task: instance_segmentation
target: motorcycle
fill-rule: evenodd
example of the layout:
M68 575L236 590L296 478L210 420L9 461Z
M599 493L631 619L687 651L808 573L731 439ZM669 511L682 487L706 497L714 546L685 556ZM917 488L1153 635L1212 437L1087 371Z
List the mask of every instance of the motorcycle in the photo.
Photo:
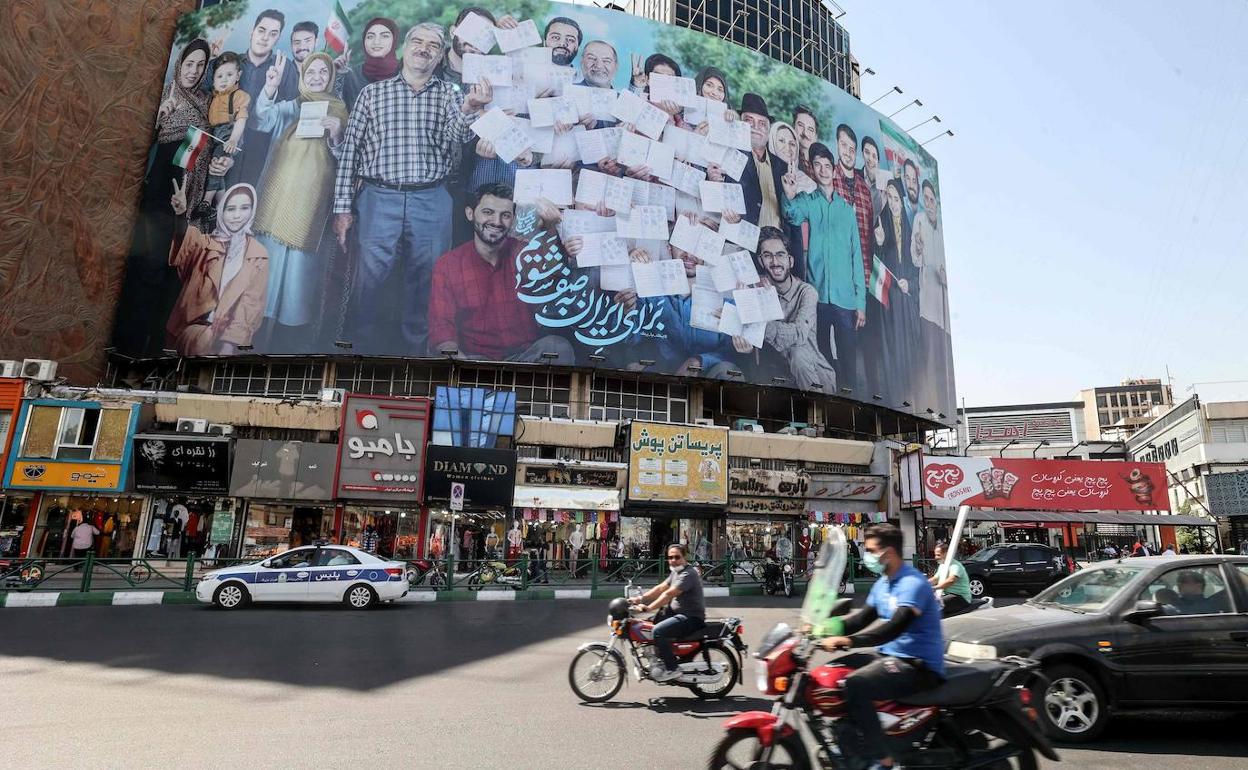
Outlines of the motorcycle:
M763 578L762 585L763 591L769 595L774 595L782 592L787 598L793 595L794 582L793 563L789 560L779 561L769 558L763 565Z
M569 667L568 678L571 688L582 701L592 703L606 702L617 694L628 677L624 651L630 655L634 677L639 682L648 679L658 659L653 640L654 622L631 616L636 609L629 605L627 597L642 593L629 582L624 596L610 601L607 621L612 635L607 643L588 643L580 646ZM686 687L700 698L708 700L726 697L742 679L744 656L748 648L742 639L743 627L739 618L730 617L721 619L708 619L702 629L677 641L673 646L681 673L679 677L660 684Z
M406 573L409 586L413 588L424 583L427 578L432 588L439 589L445 586L445 561L424 558L409 561Z
M0 578L5 588L32 588L40 583L43 579L45 571L45 565L42 561L13 558L0 560Z
M862 734L847 716L843 683L865 656L849 654L817 666L810 663L822 637L842 634L841 616L849 612L852 600L836 597L845 564L844 538L834 529L818 560L802 610L802 630L796 632L783 622L766 635L757 653L759 690L777 698L772 711L744 712L725 721L725 735L715 747L708 766L714 770L733 768L807 770L814 767L836 770L862 770L872 763L862 756ZM946 681L938 688L875 706L893 758L903 767L1033 770L1038 767L1036 752L1053 761L1060 759L1041 730L1038 712L1031 702L1031 686L1038 675L1039 662L1015 657L964 664L947 664ZM813 762L807 745L818 747Z
M993 608L994 604L994 597L981 597L960 608L950 611L945 611L941 617L945 619L957 616L980 610Z

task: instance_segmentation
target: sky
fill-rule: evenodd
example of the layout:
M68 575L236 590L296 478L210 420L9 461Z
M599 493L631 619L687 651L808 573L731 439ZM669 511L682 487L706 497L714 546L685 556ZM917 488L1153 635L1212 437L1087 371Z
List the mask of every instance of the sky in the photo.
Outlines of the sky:
M937 113L943 120L915 130L919 142L948 128L955 133L926 145L940 163L957 391L969 406L1068 400L1082 388L1116 383L1128 377L1172 377L1176 401L1198 392L1203 400L1248 399L1248 293L1248 45L1248 1L1232 0L1019 3L984 0L951 0L939 3L892 0L839 0L855 57L878 74L863 78L862 99L872 101L896 84L904 90L876 104L887 115L917 97L924 107L912 106L895 118L906 129Z

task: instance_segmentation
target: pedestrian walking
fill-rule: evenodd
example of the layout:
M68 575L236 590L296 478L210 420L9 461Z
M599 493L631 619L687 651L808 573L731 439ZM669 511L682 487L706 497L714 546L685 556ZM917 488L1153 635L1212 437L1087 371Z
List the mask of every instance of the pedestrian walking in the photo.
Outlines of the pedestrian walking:
M92 549L95 537L101 533L92 522L85 519L74 528L71 534L72 555L74 559L83 559ZM81 571L81 565L76 565L74 571Z

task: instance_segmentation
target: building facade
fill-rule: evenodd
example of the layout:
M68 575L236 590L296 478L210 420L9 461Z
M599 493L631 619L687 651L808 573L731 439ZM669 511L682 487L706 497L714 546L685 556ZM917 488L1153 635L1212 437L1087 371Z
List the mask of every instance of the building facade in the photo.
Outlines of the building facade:
M1120 385L1097 387L1080 391L1079 398L1083 403L1084 417L1090 439L1124 440L1153 419L1156 409L1166 410L1174 403L1171 387L1158 379L1126 379Z

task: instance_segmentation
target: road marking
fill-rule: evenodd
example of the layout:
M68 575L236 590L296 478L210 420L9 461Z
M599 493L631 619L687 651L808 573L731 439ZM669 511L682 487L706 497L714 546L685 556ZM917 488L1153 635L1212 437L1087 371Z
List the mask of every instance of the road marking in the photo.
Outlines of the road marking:
M511 601L515 600L515 592L510 590L504 591L487 591L483 590L477 592L477 601Z
M61 592L30 592L28 593L7 593L5 607L55 607Z
M133 605L142 605L161 604L163 600L163 592L157 591L120 591L113 594L112 601L112 606Z
M554 599L588 599L592 598L592 593L591 589L554 589Z
M703 590L704 596L709 597L726 597L730 596L730 589L727 587L704 587Z

